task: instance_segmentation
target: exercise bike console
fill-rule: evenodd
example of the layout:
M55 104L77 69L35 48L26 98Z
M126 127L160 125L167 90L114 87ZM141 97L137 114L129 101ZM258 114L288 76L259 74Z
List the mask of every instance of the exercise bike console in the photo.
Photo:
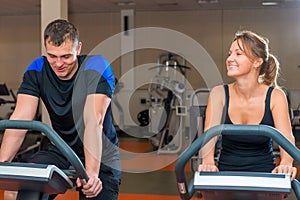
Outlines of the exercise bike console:
M227 200L236 199L246 199L267 200L282 199L291 192L291 185L290 176L286 174L278 174L255 172L200 172L196 171L194 178L194 190L202 192L204 198L210 200L229 199Z
M40 192L50 194L61 194L65 193L67 189L72 189L73 185L70 179L60 169L53 165L32 164L24 163L0 163L0 181L1 189L4 190L16 191L23 190L37 190Z

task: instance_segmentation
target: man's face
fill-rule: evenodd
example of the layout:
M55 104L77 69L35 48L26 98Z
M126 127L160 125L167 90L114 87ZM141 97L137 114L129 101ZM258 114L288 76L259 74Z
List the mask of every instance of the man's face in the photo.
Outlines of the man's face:
M59 46L55 46L52 42L50 42L48 38L45 43L46 55L48 62L49 62L52 69L58 77L62 80L67 80L71 79L77 70L78 68L77 55L81 54L80 53L81 48L81 44L82 43L78 42L78 45L74 45L74 43L68 39L63 43Z

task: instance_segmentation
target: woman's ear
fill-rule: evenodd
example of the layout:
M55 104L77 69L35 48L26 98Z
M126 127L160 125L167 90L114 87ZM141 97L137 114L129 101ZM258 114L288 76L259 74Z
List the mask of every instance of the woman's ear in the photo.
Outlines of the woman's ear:
M256 69L260 68L263 63L263 59L261 58L259 58L255 60L253 64L254 64L254 68Z

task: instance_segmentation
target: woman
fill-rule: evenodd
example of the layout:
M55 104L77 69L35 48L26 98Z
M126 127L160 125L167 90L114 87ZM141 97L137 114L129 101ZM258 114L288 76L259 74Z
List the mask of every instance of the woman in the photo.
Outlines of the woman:
M272 126L281 132L291 143L295 143L291 128L287 100L284 92L278 87L277 82L279 67L279 63L275 57L269 53L268 40L250 31L238 31L230 47L228 58L226 59L227 75L235 79L232 84L216 86L211 92L208 101L205 124L205 130L221 123L228 124L262 124ZM222 148L218 164L217 166L214 160L215 143L216 139L212 140L203 148L202 153L203 158L202 163L198 168L199 171L244 171L263 172L282 173L291 174L291 181L295 178L298 170L293 165L293 159L282 149L280 149L280 162L278 166L275 166L272 150L272 140L264 136L231 136L222 136Z

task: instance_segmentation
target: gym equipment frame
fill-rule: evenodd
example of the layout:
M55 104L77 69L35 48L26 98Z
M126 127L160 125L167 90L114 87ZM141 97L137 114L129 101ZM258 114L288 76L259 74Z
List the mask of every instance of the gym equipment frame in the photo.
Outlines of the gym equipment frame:
M261 135L269 137L276 141L285 151L291 155L298 164L300 163L300 150L288 141L279 131L272 127L265 125L220 125L213 127L208 130L198 138L184 151L176 162L175 171L178 189L181 199L186 200L190 199L196 191L201 193L206 200L211 200L220 199L220 195L222 195L222 199L260 199L267 200L282 199L289 191L292 187L297 198L300 199L300 184L297 179L293 180L290 185L289 175L265 173L261 173L239 172L238 176L245 178L236 185L237 183L230 185L228 176L232 177L237 176L236 172L211 172L213 173L205 172L195 172L194 180L193 178L187 185L186 177L184 173L184 168L187 162L209 141L216 136L223 135L233 135L237 136L242 135ZM251 185L251 176L255 178L257 185ZM261 177L267 185L262 185ZM225 184L221 179L226 179ZM204 176L210 176L210 178L206 177ZM211 181L205 181L206 180L213 180Z
M45 195L52 194L61 194L65 193L67 189L72 189L73 184L68 175L62 170L53 165L47 165L23 163L9 163L5 162L0 164L0 190L18 191L17 200L22 200L26 199L35 200L40 200L44 199ZM0 120L0 129L22 129L39 131L45 134L50 140L68 159L75 170L75 172L68 171L74 175L73 177L79 177L83 184L88 180L88 175L82 163L78 157L73 151L59 136L50 126L40 121L18 120Z

